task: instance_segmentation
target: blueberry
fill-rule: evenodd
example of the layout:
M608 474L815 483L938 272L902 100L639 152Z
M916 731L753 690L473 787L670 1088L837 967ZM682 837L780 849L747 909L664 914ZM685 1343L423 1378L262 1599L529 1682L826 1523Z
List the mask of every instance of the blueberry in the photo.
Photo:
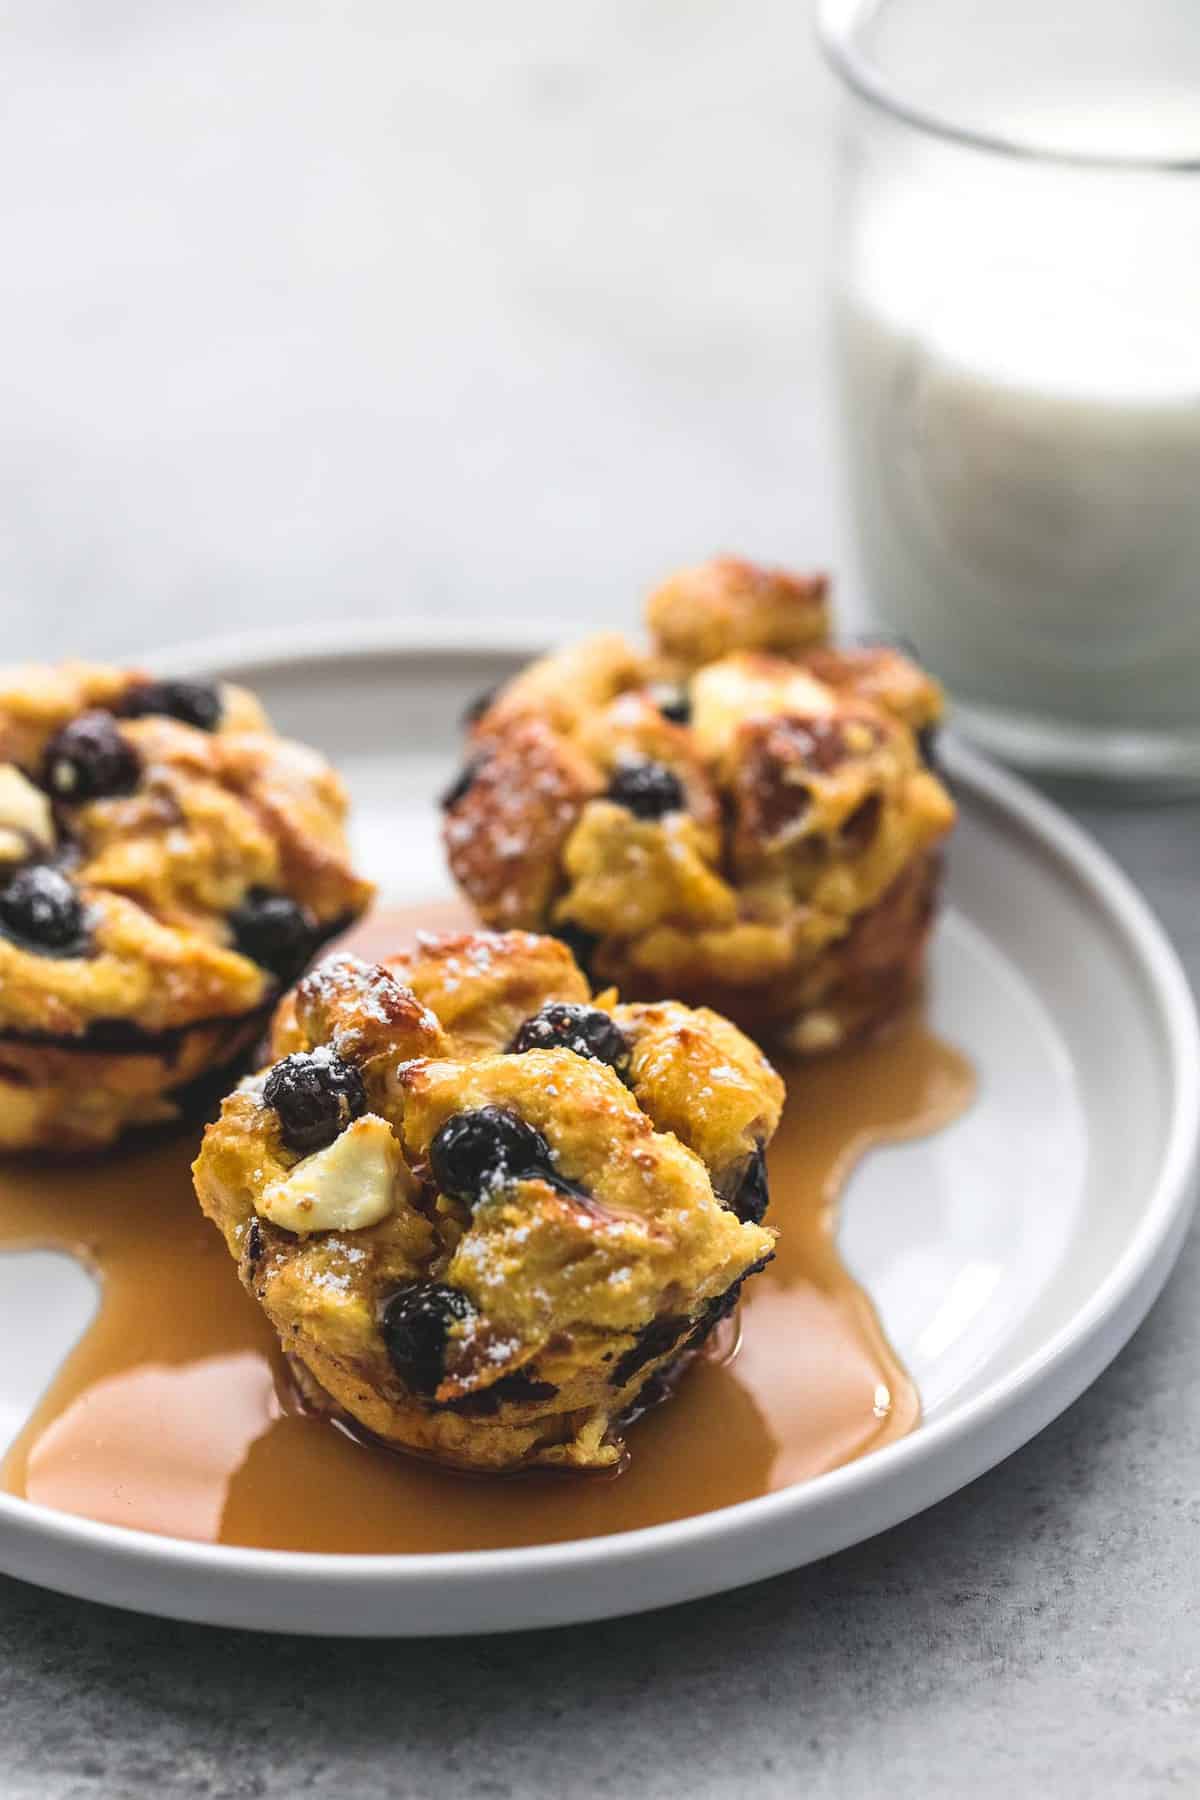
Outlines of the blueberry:
M661 715L670 722L681 725L689 725L691 717L691 702L689 692L685 686L665 682L654 685L650 691L651 698Z
M445 1348L452 1324L470 1319L474 1310L466 1294L443 1284L414 1282L397 1289L388 1301L382 1315L381 1330L393 1369L412 1391L427 1397L435 1392L443 1376Z
M218 726L222 711L222 700L218 686L210 682L179 680L141 682L127 691L121 709L125 716L165 715L200 730L211 732Z
M34 865L21 868L0 891L0 926L6 934L41 952L77 955L86 947L84 909L79 895L62 871L46 865Z
M447 812L453 809L468 793L486 760L486 756L480 756L467 763L450 784L439 797L439 804L442 811Z
M608 789L608 797L641 819L653 820L684 808L684 792L678 777L664 765L650 761L624 763L614 773Z
M352 1120L365 1113L367 1101L359 1071L329 1051L291 1054L274 1066L264 1083L263 1098L279 1115L281 1136L288 1147L306 1156L332 1143Z
M511 1053L519 1054L536 1049L564 1048L619 1069L628 1062L629 1045L623 1033L608 1014L597 1008L577 1003L548 1002L520 1026L510 1045Z
M452 1115L437 1131L430 1146L430 1166L440 1192L471 1204L479 1200L486 1190L505 1181L528 1176L545 1176L551 1169L551 1150L543 1137L515 1114L494 1104Z
M763 1146L759 1145L738 1169L725 1203L743 1223L761 1224L769 1206L769 1190L766 1158Z
M98 710L84 713L59 730L50 740L44 755L42 783L55 798L75 803L130 793L137 787L142 767L135 749L124 740L110 712Z
M297 976L312 953L317 927L313 914L288 896L257 887L249 890L244 900L228 917L237 950L285 982Z

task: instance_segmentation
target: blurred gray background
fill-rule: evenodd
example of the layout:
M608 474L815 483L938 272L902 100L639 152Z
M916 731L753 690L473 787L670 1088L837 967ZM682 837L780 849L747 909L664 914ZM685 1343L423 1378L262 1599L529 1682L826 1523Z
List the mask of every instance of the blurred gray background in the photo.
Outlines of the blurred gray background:
M424 0L102 0L10 0L1 6L0 206L5 228L0 314L0 560L7 659L68 652L128 656L207 633L343 619L404 619L470 632L491 616L567 629L575 619L634 619L645 587L674 564L722 548L811 563L835 551L822 317L832 90L817 60L808 6L756 0Z

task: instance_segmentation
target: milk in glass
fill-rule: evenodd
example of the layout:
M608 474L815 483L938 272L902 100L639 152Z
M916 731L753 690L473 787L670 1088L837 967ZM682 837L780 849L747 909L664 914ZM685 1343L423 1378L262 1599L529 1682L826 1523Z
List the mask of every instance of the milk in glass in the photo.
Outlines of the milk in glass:
M1066 763L1086 768L1092 743L1122 744L1135 763L1140 743L1159 734L1200 769L1200 223L1196 175L992 155L899 131L880 135L854 174L836 303L847 468L861 574L875 615L914 640L996 747L1021 754L1020 734L1056 740Z

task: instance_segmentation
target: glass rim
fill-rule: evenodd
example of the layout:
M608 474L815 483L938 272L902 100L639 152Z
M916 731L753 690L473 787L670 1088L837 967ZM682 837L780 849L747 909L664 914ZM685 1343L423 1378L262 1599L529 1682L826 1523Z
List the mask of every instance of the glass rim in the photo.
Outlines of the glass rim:
M955 120L952 116L916 103L901 93L877 61L864 51L859 39L861 31L888 0L816 0L816 27L818 40L828 65L852 92L913 129L976 150L1030 161L1146 172L1200 172L1200 149L1183 155L1155 155L1058 146L1014 133L975 128Z

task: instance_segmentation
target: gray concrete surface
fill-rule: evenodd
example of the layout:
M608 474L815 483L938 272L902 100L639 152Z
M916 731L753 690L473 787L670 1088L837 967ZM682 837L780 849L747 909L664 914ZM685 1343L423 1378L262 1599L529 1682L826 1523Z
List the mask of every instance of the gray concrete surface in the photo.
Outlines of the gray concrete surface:
M635 588L674 560L719 543L816 560L840 547L827 445L820 325L830 114L802 6L709 0L320 5L300 0L78 6L4 6L0 171L7 269L0 290L0 558L7 654L130 651L206 630L342 616L423 616L482 630L491 611L556 623L633 610ZM654 1617L513 1640L386 1645L273 1640L141 1620L0 1582L0 1792L9 1800L198 1796L458 1797L893 1797L897 1800L1069 1800L1200 1792L1199 1246L1194 1240L1145 1328L1084 1400L1005 1466L925 1516L814 1570ZM1200 809L1070 801L1148 892L1200 982Z

